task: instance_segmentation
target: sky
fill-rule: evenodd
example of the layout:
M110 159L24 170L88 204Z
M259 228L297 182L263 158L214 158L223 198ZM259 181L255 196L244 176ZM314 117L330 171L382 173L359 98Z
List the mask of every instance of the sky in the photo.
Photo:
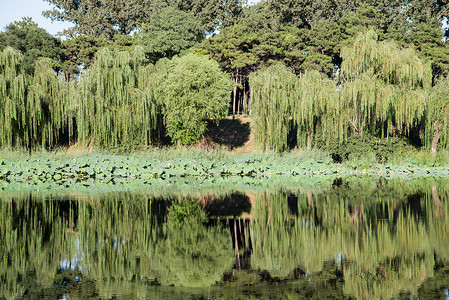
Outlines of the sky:
M53 8L47 3L42 0L0 0L0 31L4 31L6 26L11 23L15 21L20 21L24 17L31 17L33 21L37 23L39 27L46 29L49 33L55 36L59 32L69 27L71 23L63 22L58 22L56 21L52 23L51 20L46 18L42 16L42 11Z
M55 36L63 30L70 27L71 23L54 21L52 24L51 20L42 16L42 11L47 10L52 8L52 6L42 0L0 0L0 31L4 31L6 26L12 22L21 20L24 17L31 17L33 21L37 23L39 27L46 29L51 34ZM248 0L248 4L255 4L261 0Z

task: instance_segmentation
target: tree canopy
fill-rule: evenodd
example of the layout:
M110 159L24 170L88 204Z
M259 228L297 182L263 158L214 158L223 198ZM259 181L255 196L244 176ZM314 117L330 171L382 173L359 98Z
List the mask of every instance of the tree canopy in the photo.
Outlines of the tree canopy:
M68 101L68 90L64 84L59 81L51 67L51 60L47 58L41 58L37 60L33 76L28 75L25 71L24 56L20 51L7 46L0 54L0 147L24 147L31 150L40 146L45 147L54 144L60 132L66 122L66 105Z
M328 142L336 138L341 142L345 141L349 135L362 135L367 133L384 137L396 134L408 135L414 126L422 126L424 132L421 137L424 143L434 148L446 126L446 117L442 118L447 107L446 97L441 95L441 82L432 88L432 70L429 63L423 62L412 48L400 49L395 42L379 41L376 33L372 30L357 36L353 44L342 48L341 55L343 61L340 74L334 81L314 72L307 72L300 78L293 77L290 71L283 66L273 66L265 70L253 74L250 80L255 121L256 139L267 148L282 150L287 146L287 136L293 125L298 134L298 143L305 145L313 136L320 135Z
M22 63L26 73L33 74L34 70L34 63L41 57L46 57L51 59L55 69L59 69L60 67L59 63L63 55L63 51L61 41L51 35L42 28L38 27L37 23L33 22L31 18L24 18L20 21L18 21L8 24L4 32L0 32L0 51L7 47L11 47L21 51L24 55Z
M199 140L203 135L206 129L206 119L212 118L217 121L227 115L229 104L228 98L232 87L232 83L227 75L220 70L218 63L203 56L189 54L182 57L176 57L171 61L166 63L167 72L163 79L159 81L161 83L159 95L163 103L163 111L168 133L174 142L181 144L191 144Z
M266 149L283 150L292 145L324 145L345 143L350 137L375 136L379 138L401 136L432 149L448 146L445 87L449 73L448 31L441 23L446 20L449 7L447 1L336 1L280 0L260 1L257 5L247 6L245 0L173 0L47 0L55 9L44 13L50 19L71 22L75 25L65 33L69 37L63 42L51 36L29 19L10 24L0 36L0 49L5 57L18 57L11 66L4 62L3 73L5 81L1 99L5 133L3 145L35 147L39 145L51 145L61 130L70 132L71 140L87 144L115 146L124 143L148 145L165 132L176 144L192 144L204 135L207 119L218 120L228 113L249 115L255 119L253 130L260 145ZM13 54L7 46L20 50L22 54ZM56 74L43 68L51 65Z
M190 12L183 11L171 6L160 9L159 13L151 15L149 23L142 28L141 37L142 35L141 43L145 46L145 51L148 57L153 63L162 58L171 58L190 48L204 39L204 31L201 22Z
M241 13L243 9L243 4L242 0L224 0L220 1L210 0L198 0L190 1L178 0L174 1L166 0L97 0L93 1L85 0L44 0L55 7L51 10L44 11L44 15L52 20L67 21L75 24L72 28L65 30L65 34L73 36L81 34L95 36L102 36L110 39L115 35L119 34L126 35L131 33L137 29L141 28L143 24L148 23L163 9L168 6L190 13L200 22L204 32L212 32L224 26L233 24Z

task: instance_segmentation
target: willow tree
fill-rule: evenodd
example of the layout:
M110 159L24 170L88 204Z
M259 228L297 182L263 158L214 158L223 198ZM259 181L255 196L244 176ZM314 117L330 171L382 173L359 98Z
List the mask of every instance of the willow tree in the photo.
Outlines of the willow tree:
M77 116L78 140L83 144L90 142L96 145L115 145L139 142L149 144L152 140L152 131L156 128L157 112L157 107L152 90L151 74L152 70L151 66L144 67L144 52L142 47L136 47L132 53L124 51L112 51L107 48L100 50L97 54L95 61L81 85L77 98L78 108Z
M407 135L413 126L422 126L426 121L425 113L428 102L432 79L432 73L430 65L420 60L412 49L401 49L392 41L379 42L376 33L372 30L358 35L352 45L343 48L341 54L343 61L340 71L340 76L334 80L326 78L315 72L307 72L297 79L285 69L279 70L274 67L253 76L251 82L253 93L253 108L256 125L256 140L268 142L266 148L283 149L289 129L287 120L291 117L298 131L298 143L311 145L313 135L320 134L327 143L337 140L342 144L350 134L360 136L367 133L384 137L397 133Z
M437 81L437 82L430 92L426 110L427 114L426 121L427 119L426 134L426 144L430 145L431 153L435 153L439 142L443 148L449 148L449 135L448 137L449 129L449 78L445 78Z
M445 230L449 223L449 197L447 180L431 180L418 183L391 182L379 186L371 180L348 180L345 186L321 193L297 193L297 206L291 206L294 195L281 191L257 194L252 211L251 236L252 248L251 265L254 269L267 270L271 276L282 277L288 276L298 267L309 275L316 273L323 274L325 262L334 261L343 272L345 281L345 293L356 298L381 299L396 297L400 291L414 294L426 278L434 276L434 269L438 262L447 260L449 238ZM421 200L415 213L410 211L410 199L418 196ZM294 215L289 207L294 208Z
M343 80L345 85L340 94L340 101L347 114L351 119L347 120L356 134L363 134L364 130L373 132L377 124L387 123L387 131L384 135L391 133L393 129L406 134L411 127L422 118L425 109L427 89L431 88L432 78L432 71L430 65L420 60L412 48L401 49L393 42L378 42L377 34L372 30L362 34L358 35L353 45L342 49L343 62L341 67Z
M34 76L26 76L23 66L23 55L18 51L11 48L5 48L0 54L0 147L25 147L31 150L39 146L52 146L59 135L61 127L67 122L64 118L67 100L67 87L59 81L51 67L51 60L47 58L41 58L35 64Z
M284 150L287 146L288 141L287 136L291 128L291 123L290 118L292 114L292 105L298 98L298 81L295 75L282 65L278 64L272 66L267 69L254 73L250 75L250 85L252 90L251 97L251 101L252 105L251 109L254 120L254 125L252 129L255 135L256 142L267 150L272 149L279 151Z
M302 75L298 82L298 97L292 103L292 115L294 124L297 129L297 140L299 145L306 145L310 149L315 135L320 134L322 135L327 133L331 139L346 132L339 127L334 127L335 117L342 113L338 104L333 103L338 96L335 81L325 77L317 71L309 71Z
M2 298L9 299L23 298L26 294L33 295L34 290L54 288L55 279L62 266L62 262L67 262L75 255L76 239L73 233L73 214L62 216L59 209L59 202L41 195L23 193L18 195L0 199L0 242L2 246L0 250L0 282L0 294Z
M349 134L360 136L366 133L377 135L379 128L382 138L397 133L407 135L412 127L420 124L424 120L428 91L431 86L432 78L432 73L430 65L425 63L418 58L414 50L410 48L400 49L395 43L390 41L378 42L377 34L372 30L357 35L353 44L342 49L341 56L343 60L338 84L322 78L321 83L314 81L305 82L302 89L309 89L319 93L308 93L297 102L294 112L294 120L300 124L306 125L315 132L319 131L327 142L337 138L340 143L345 141ZM309 112L304 119L304 111Z

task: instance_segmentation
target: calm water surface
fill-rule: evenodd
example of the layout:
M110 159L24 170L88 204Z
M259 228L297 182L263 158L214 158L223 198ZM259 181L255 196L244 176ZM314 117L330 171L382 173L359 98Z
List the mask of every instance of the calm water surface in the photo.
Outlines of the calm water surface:
M444 179L409 180L353 179L336 179L331 186L316 188L312 186L263 190L230 190L204 193L158 192L69 193L53 194L48 192L0 193L0 299L272 299L346 298L351 299L449 299L449 181Z

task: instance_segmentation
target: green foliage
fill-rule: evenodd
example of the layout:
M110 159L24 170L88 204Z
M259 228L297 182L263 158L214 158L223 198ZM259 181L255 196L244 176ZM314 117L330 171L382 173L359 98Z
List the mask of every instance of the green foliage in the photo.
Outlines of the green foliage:
M436 257L446 258L445 250L448 240L445 236L444 227L448 222L448 218L444 217L448 211L447 192L444 182L431 181L407 184L400 184L376 182L370 178L365 181L343 181L341 186L336 186L328 192L321 194L304 193L294 196L280 191L257 196L252 212L252 238L253 252L251 256L251 267L267 270L271 274L282 278L287 276L297 267L313 279L313 274L324 272L325 262L337 260L337 268L342 268L345 281L344 293L359 298L382 299L396 297L400 291L414 295L426 277L433 278ZM298 199L297 206L291 204L294 198ZM297 208L290 211L289 207Z
M152 62L156 62L159 58L171 58L190 48L204 39L204 31L201 22L194 17L193 13L180 10L170 6L160 10L157 14L153 14L150 18L148 25L143 26L141 34L142 38L142 44L144 45L146 54Z
M252 90L252 107L255 120L256 141L267 143L265 147L280 150L285 149L287 136L291 128L295 128L298 133L298 145L304 145L310 142L314 135L319 135L327 145L337 140L340 145L345 142L351 134L359 137L368 134L386 137L397 134L408 136L412 128L416 127L423 132L421 139L430 147L436 121L439 125L438 134L446 135L447 125L443 120L447 99L443 94L447 89L443 82L432 88L432 72L429 64L419 59L412 48L400 49L394 42L378 42L376 33L371 30L363 34L359 34L352 45L343 47L340 54L343 59L339 81L324 78L316 72L307 72L298 79L285 68L280 73L279 68L270 68L265 71L254 74L250 82ZM290 127L290 117L295 127ZM438 109L442 112L439 118Z
M211 118L217 120L225 116L228 110L229 103L228 99L232 84L226 73L221 71L217 63L203 56L189 54L179 58L175 58L171 61L167 63L167 72L164 79L159 81L162 84L158 88L159 97L163 104L163 112L168 134L172 139L174 143L181 144L191 144L199 140L206 130L206 120ZM159 76L163 76L164 72L158 70ZM159 67L163 70L163 66Z
M213 32L221 27L230 25L234 23L242 12L244 3L242 0L223 1L207 0L184 1L180 0L173 1L165 0L116 0L86 1L79 1L75 3L70 0L44 0L55 8L45 11L44 15L52 20L66 21L74 24L74 26L64 31L64 34L73 36L80 35L78 34L98 37L101 36L111 39L116 35L127 35L139 28L145 23L149 23L153 15L158 14L160 10L168 6L193 14L195 18L200 21L203 32Z
M378 36L374 30L370 30L363 34L359 34L352 45L348 47L344 47L341 54L343 59L342 68L343 77L347 80L353 80L358 78L365 73L369 76L372 76L380 80L384 83L397 85L402 88L412 89L421 88L428 88L431 84L431 71L428 65L417 57L413 49L399 49L395 43L391 42L378 42Z
M287 219L289 213L286 195L281 193L266 193L257 197L255 204L251 211L253 215L251 231L252 231L252 243L253 251L251 257L251 267L257 270L267 270L271 276L278 277L286 277L292 273L296 263L291 264L295 259L295 253L300 250L293 247L290 243L294 241L296 234L290 231L291 227ZM308 255L304 252L303 255Z
M399 43L406 45L413 45L416 49L417 54L422 60L431 64L434 78L437 78L441 76L447 76L449 73L449 57L448 44L444 40L440 21L433 19L429 19L409 26L411 27L406 34L401 35L400 39L398 39Z
M246 4L246 0L191 0L193 1L175 0L169 1L165 0L166 3L175 7L180 10L192 13L196 19L201 21L203 29L206 32L212 33L225 27L235 24L238 20L242 13L244 5Z
M443 78L438 80L434 86L429 92L429 99L427 105L427 119L428 125L425 129L426 133L425 137L426 139L426 144L431 146L435 151L437 145L433 144L440 141L439 145L443 148L447 149L449 146L449 135L448 137L449 129L449 95L448 90L449 78Z
M414 295L420 297L444 294L447 282L449 207L449 192L447 179L396 180L388 181L371 177L342 179L339 183L327 183L325 188L291 192L276 189L255 194L250 220L245 223L252 240L251 268L231 271L235 256L230 232L212 219L207 227L195 217L184 218L178 225L172 227L164 216L167 202L141 191L86 194L82 192L62 194L48 193L26 192L4 193L0 195L0 277L0 296L7 298L38 298L65 295L87 299L119 297L162 299L194 297L233 298L244 293L256 297L314 296L345 297L383 299ZM183 197L172 189L164 198L172 199L175 195L194 206L194 199ZM220 196L213 191L206 194L215 196L213 201L221 201ZM275 279L267 281L267 271ZM305 286L298 293L298 285ZM227 283L222 282L224 272Z
M287 149L287 137L291 127L290 117L292 113L291 109L292 103L296 98L297 86L297 81L296 76L289 71L284 65L274 65L267 69L251 75L250 82L253 91L251 96L252 108L252 115L254 119L254 124L252 128L256 138L256 142L267 150L272 149L279 151Z
M152 134L157 127L157 121L158 107L153 92L154 86L151 81L152 65L145 67L141 64L145 59L142 47L136 47L132 53L124 51L112 51L106 48L99 51L86 79L82 81L77 98L77 111L78 139L83 145L91 141L94 145L111 146L130 143L137 141L145 145L151 144L153 138Z
M62 42L64 53L64 60L61 67L65 74L66 80L68 81L72 75L78 74L80 66L84 66L86 68L90 67L94 60L95 55L97 51L106 46L106 42L103 38L99 37L81 35L66 40Z
M326 143L327 138L317 135L315 139L316 147L326 150L331 154L335 161L340 162L348 160L357 161L369 158L370 165L363 166L368 168L378 163L386 163L397 158L411 157L417 154L417 150L408 143L406 139L398 137L381 138L369 135L357 136L349 136L345 142L341 143L337 140L334 140Z
M161 284L168 285L191 287L197 287L212 286L221 280L225 272L232 268L234 260L234 255L230 241L230 234L222 229L214 227L210 228L194 223L186 223L184 227L168 231L166 239L158 243L156 247L156 255L154 258L158 267L156 268Z
M0 54L0 147L24 147L31 150L39 146L44 147L53 145L61 130L68 121L66 117L66 104L69 97L69 87L60 83L51 67L51 60L47 58L41 58L36 62L34 76L26 75L24 68L24 56L17 50L7 47Z
M84 35L97 37L102 36L107 38L111 38L115 35L120 34L130 34L147 17L147 13L154 7L153 1L147 0L135 0L131 1L119 0L109 1L111 0L97 1L80 1L74 2L70 0L45 0L54 8L50 10L44 11L43 15L53 20L72 22L74 26L64 31L64 34L73 36L80 35Z
M0 252L2 259L0 263L0 279L2 283L0 287L0 297L17 298L23 297L27 290L38 287L48 288L52 286L54 278L62 260L74 252L72 241L67 233L64 221L70 221L54 217L55 203L43 201L41 197L26 194L19 197L23 200L16 201L1 199L0 204L0 241L2 245Z
M183 200L174 200L168 210L167 223L172 227L182 227L185 223L192 222L197 222L202 224L206 222L207 218L206 213L203 207L197 202L199 201L182 199Z
M6 30L0 33L0 51L4 50L7 46L21 51L24 56L22 62L25 72L30 75L34 74L35 63L39 58L44 57L50 58L52 61L52 67L56 70L60 70L60 62L63 58L63 52L60 40L52 36L43 29L38 27L38 24L32 21L31 18L23 18L22 20L11 23L6 26Z

